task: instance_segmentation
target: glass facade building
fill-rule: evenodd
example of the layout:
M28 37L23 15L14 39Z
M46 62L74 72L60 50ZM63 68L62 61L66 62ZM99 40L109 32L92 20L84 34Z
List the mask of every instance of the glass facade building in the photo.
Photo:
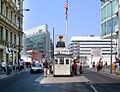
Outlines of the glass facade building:
M26 37L26 51L30 51L30 50L39 52L41 56L38 57L44 58L48 58L49 60L50 56L50 51L49 53L50 49L50 33L48 31L48 26L46 25L42 25L40 26L35 28L25 31Z
M117 54L120 59L120 0L111 0L113 1L109 0L105 2L101 2L101 9L100 7L101 11L101 34L102 38L111 38L111 40L114 39L116 39L117 43ZM111 37L112 35L112 39Z
M104 38L109 37L110 33L113 32L114 33L118 31L118 8L119 0L112 0L112 4L110 1L102 2L101 3L101 33L103 38L106 37Z

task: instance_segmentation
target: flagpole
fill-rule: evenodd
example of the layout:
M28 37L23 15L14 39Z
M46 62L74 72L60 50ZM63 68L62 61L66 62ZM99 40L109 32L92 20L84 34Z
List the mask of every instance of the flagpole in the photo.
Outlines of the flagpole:
M65 4L66 12L66 33L65 31L66 39L66 48L68 48L68 0L66 0L66 6Z
M68 16L66 16L66 48L68 48Z

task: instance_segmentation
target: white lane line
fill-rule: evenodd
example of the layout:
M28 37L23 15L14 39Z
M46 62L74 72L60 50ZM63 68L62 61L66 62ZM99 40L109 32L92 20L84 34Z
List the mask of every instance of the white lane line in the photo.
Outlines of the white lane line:
M92 85L90 85L91 87L94 91L94 92L98 92L94 86Z
M33 81L37 82L40 82L44 76L43 74L35 80Z

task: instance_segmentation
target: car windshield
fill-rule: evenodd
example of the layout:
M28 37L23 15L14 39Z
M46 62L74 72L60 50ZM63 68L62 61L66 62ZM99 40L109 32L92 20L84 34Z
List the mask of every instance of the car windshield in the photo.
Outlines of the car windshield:
M34 64L31 66L37 67L41 67L41 64Z

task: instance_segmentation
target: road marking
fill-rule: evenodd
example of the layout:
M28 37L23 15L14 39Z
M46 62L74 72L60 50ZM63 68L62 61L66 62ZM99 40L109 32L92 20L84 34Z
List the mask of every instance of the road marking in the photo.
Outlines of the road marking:
M90 85L91 87L94 91L94 92L98 92L94 86L92 85Z
M43 74L35 80L35 82L39 82L43 79L44 75Z

